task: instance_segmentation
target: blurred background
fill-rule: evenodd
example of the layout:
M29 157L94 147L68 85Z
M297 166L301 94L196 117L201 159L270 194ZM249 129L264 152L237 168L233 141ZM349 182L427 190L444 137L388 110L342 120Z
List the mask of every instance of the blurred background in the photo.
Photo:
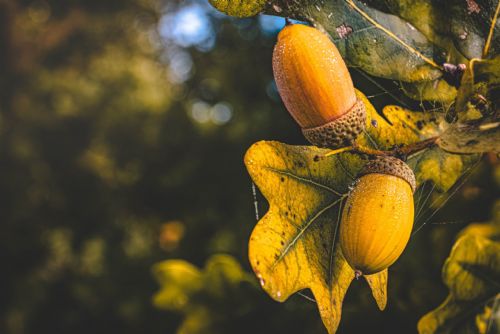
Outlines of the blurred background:
M257 140L277 140L292 144L306 144L298 129L284 109L273 82L271 64L272 47L285 20L264 15L250 19L232 19L213 10L205 0L172 1L168 0L0 0L0 264L0 333L175 333L187 314L154 308L151 297L160 289L151 269L156 262L180 258L201 268L211 255L223 253L233 256L247 272L251 272L246 254L249 235L256 222L251 182L242 161L246 149ZM457 233L466 223L490 220L500 177L495 157L484 157L450 200L412 240L403 257L390 269L388 310L379 312L364 281L354 282L346 297L339 333L414 333L418 318L442 302L447 294L439 272ZM315 302L297 294L284 304L274 302L253 282L227 295L222 303L212 299L199 301L220 315L215 323L197 333L324 333ZM354 82L378 107L394 102L388 91L376 86L362 74L353 71ZM266 209L265 199L256 193L261 215ZM430 185L422 193L433 198ZM406 101L418 106L420 101ZM430 208L425 219L435 210Z

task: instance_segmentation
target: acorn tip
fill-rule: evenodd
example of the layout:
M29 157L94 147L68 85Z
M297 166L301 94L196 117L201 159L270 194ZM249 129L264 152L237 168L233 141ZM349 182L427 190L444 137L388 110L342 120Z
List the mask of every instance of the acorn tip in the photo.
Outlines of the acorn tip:
M363 275L362 271L356 269L355 272L355 279L358 280L362 275L363 277Z

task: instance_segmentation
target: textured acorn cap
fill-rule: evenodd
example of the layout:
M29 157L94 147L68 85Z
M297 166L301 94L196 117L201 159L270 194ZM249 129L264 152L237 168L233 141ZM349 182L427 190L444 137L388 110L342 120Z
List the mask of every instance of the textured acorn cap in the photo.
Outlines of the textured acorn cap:
M340 117L320 126L309 128L302 128L302 132L306 139L312 144L318 147L329 148L338 148L350 145L364 129L366 120L366 112L365 107L362 101L358 99L350 110Z
M386 174L396 176L406 181L411 187L414 193L416 189L416 181L415 176L412 170L406 163L399 159L394 157L388 156L377 156L375 159L371 160L367 163L359 174L358 177L368 174L377 173L382 174Z

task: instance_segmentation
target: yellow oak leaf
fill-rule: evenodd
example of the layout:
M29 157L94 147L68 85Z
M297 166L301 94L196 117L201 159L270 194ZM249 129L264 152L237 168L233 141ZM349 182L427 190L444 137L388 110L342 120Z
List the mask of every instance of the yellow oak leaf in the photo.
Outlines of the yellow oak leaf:
M448 333L452 334L471 333L496 333L499 329L499 323L495 320L497 309L496 305L500 302L500 244L498 237L500 233L500 227L499 222L484 224L472 224L462 231L443 267L443 279L449 290L449 295L441 305L421 318L418 324L418 330L420 334Z
M329 333L335 333L339 323L343 298L354 276L354 271L345 260L335 239L341 205L352 179L336 158L323 156L329 151L313 147L292 146L279 143L262 141L255 144L246 152L245 161L250 175L270 204L269 210L253 230L249 244L249 256L250 262L263 288L273 299L282 302L294 293L304 289L310 289L316 300L321 317ZM383 309L386 303L387 293L387 270L380 273L366 277L379 307Z
M253 145L245 154L245 163L251 177L269 203L269 210L254 228L249 243L249 257L252 267L265 291L275 300L282 302L294 293L304 289L310 289L316 299L321 317L329 333L334 333L339 324L343 298L354 276L354 272L347 263L335 241L343 202L360 169L366 161L366 157L347 152L327 156L330 150L309 146L293 146L275 142L262 141ZM358 139L358 144L377 149L388 150L403 144L410 144L435 136L439 133L439 118L425 113L413 112L399 107L391 106L384 109L385 118L378 114L363 94L356 92L367 108L366 130ZM456 181L463 171L463 158L435 149L424 155L410 158L420 182L432 179L439 189L446 190ZM387 270L366 278L380 309L385 308L387 297ZM440 161L444 156L445 162Z
M216 254L209 258L204 268L200 269L185 260L168 260L155 264L153 268L153 273L161 288L153 297L153 302L156 308L177 312L183 315L183 320L175 333L184 334L227 333L226 329L229 318L238 323L242 321L241 315L245 314L247 305L241 303L241 300L251 300L256 291L257 284L252 276L244 270L236 259L228 255Z
M357 139L358 144L378 149L389 150L398 146L411 144L440 135L448 128L445 124L442 113L416 112L397 106L390 105L385 107L382 112L384 117L380 116L362 93L357 92L359 98L363 100L367 110L366 131ZM418 186L426 181L432 181L435 185L437 190L446 191L452 187L463 174L471 168L478 160L478 154L455 154L444 151L437 146L408 157L407 163L414 171Z

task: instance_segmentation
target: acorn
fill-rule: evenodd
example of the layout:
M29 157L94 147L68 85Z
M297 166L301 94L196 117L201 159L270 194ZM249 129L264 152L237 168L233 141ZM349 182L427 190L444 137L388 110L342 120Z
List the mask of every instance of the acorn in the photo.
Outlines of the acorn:
M278 40L273 53L273 68L274 76L279 93L288 111L299 125L306 139L311 143L319 147L336 148L350 145L364 128L366 116L364 104L356 96L353 84L345 63L336 47L326 34L312 27L299 24L287 24L278 35Z
M368 162L360 173L354 187L349 194L343 210L340 228L340 242L343 253L348 263L355 271L357 277L366 274L374 274L387 268L397 260L407 245L412 231L414 216L414 207L413 194L416 188L415 175L408 165L395 157L380 156Z

